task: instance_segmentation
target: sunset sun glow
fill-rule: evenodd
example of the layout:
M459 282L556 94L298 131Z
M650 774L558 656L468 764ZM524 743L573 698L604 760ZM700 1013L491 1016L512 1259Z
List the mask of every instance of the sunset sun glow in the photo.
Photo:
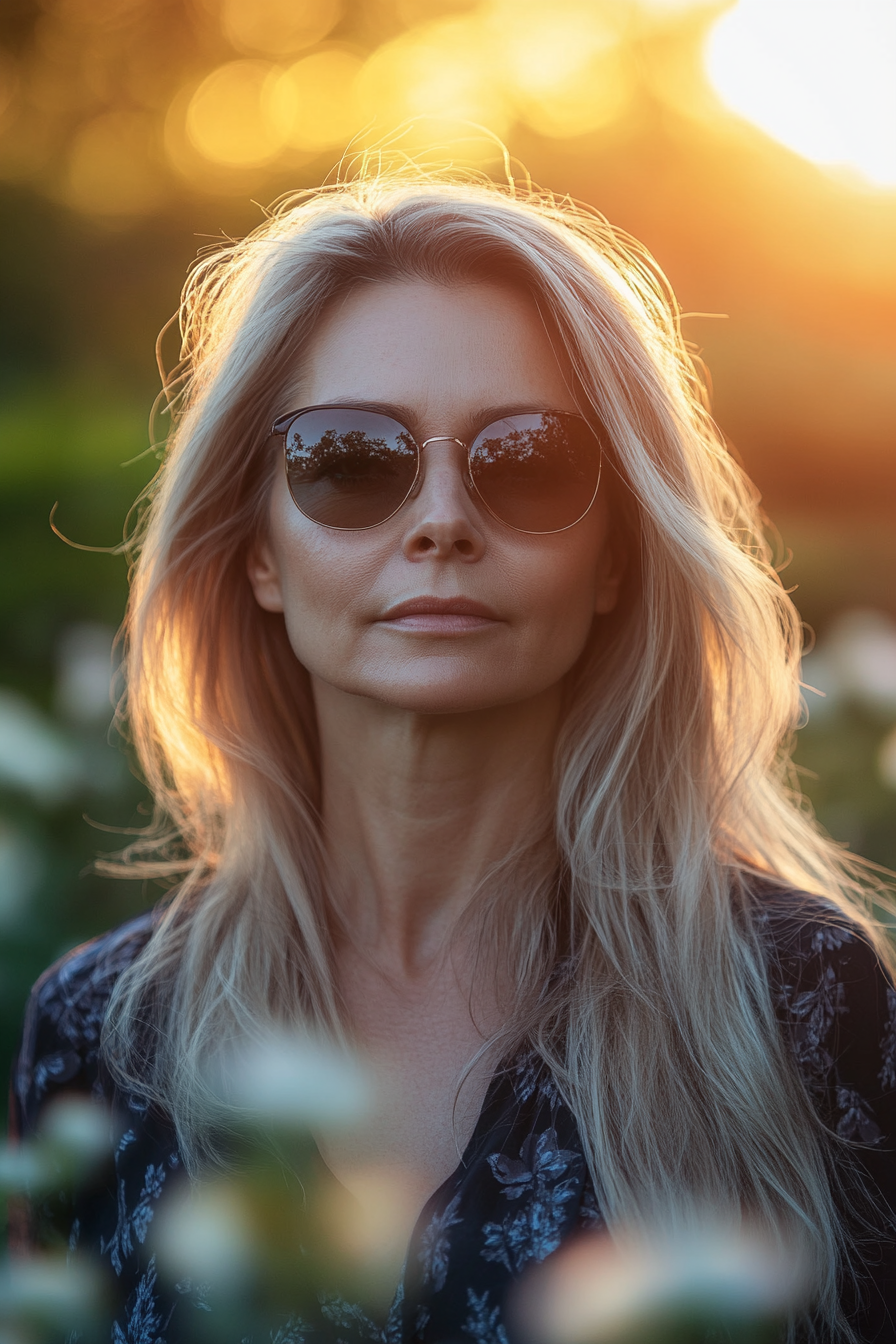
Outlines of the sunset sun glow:
M896 186L896 5L890 0L741 0L718 21L709 39L706 62L710 78L726 104L777 140L818 164L852 168L876 186Z

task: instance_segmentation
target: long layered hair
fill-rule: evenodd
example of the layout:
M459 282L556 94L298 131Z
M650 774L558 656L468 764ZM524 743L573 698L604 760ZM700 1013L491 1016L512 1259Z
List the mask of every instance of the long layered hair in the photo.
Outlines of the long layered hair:
M326 307L360 284L417 278L443 285L488 280L532 295L551 338L572 369L582 414L597 416L608 433L617 526L629 555L626 588L614 614L602 618L573 673L557 748L550 862L541 850L514 856L511 883L495 876L480 912L514 989L505 1034L508 1046L528 1045L547 1061L573 1110L608 1227L674 1225L701 1208L759 1217L805 1247L815 1267L815 1300L829 1339L837 1331L836 1276L840 1241L826 1140L782 1047L748 896L754 875L820 894L860 921L859 871L814 825L792 792L785 748L800 716L800 621L774 570L754 492L717 432L667 284L646 253L593 213L538 193L404 175L355 181L285 200L252 235L201 260L187 285L182 306L183 361L168 387L176 424L138 538L126 635L127 725L160 814L152 842L178 837L183 880L145 951L119 982L108 1017L104 1049L117 1075L171 1112L188 1162L209 1151L205 1061L221 1042L277 1021L342 1036L346 1029L334 980L334 910L320 838L318 751L309 680L289 645L282 617L260 609L247 582L246 553L264 528L274 469L269 429ZM141 872L154 870L137 846L130 859Z

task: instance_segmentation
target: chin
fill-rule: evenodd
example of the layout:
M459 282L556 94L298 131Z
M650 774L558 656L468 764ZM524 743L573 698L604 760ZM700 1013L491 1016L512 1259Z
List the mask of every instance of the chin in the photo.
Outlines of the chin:
M454 715L468 713L482 713L525 700L538 693L538 689L504 685L484 685L481 680L469 681L462 677L441 682L431 679L419 682L395 683L365 689L362 693L398 710L423 715Z

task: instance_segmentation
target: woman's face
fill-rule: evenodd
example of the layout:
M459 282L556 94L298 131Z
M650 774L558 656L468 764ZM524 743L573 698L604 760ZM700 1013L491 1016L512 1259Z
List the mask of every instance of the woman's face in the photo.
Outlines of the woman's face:
M465 486L465 452L454 442L434 442L422 449L423 486L391 519L364 531L336 531L312 522L294 507L282 469L275 472L267 536L252 552L249 577L261 607L283 613L291 647L312 676L339 690L419 713L463 712L525 701L558 686L582 652L595 614L614 608L621 574L610 545L606 494L601 492L587 515L566 531L548 535L522 534L492 518ZM419 442L443 434L467 443L486 424L511 411L542 409L576 411L566 380L531 300L511 290L483 283L443 287L420 281L365 284L332 306L322 319L282 404L271 408L271 418L307 406L337 402L374 403L406 424ZM445 603L466 604L466 610L445 611Z

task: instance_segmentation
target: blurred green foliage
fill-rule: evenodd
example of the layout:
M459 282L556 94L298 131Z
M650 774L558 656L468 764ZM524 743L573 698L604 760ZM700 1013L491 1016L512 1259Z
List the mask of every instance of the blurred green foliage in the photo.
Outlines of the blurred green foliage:
M879 754L885 735L893 726L893 720L860 704L849 703L829 718L813 721L800 733L795 758L800 774L801 789L812 803L817 818L826 831L853 853L861 855L892 871L896 869L896 792L881 779Z

